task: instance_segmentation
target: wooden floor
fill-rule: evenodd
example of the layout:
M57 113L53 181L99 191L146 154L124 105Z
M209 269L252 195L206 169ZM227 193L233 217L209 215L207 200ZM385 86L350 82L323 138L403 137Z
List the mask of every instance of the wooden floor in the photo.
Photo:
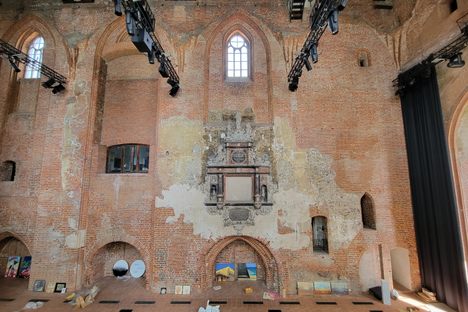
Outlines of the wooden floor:
M202 292L194 290L192 295L176 295L168 294L164 295L156 294L144 288L141 280L130 279L126 280L118 280L114 278L106 278L97 283L101 290L96 298L96 302L85 308L85 311L142 312L146 311L157 312L179 312L198 311L199 307L206 305L207 300L217 301L220 306L222 312L230 311L235 312L284 312L315 311L319 312L334 311L364 312L389 311L407 311L408 307L415 306L399 300L392 301L392 305L386 306L369 296L337 296L333 295L321 296L289 296L272 301L262 299L262 286L257 282L232 282L222 285L222 289L216 291ZM66 295L62 294L31 292L27 290L27 280L1 278L0 283L0 312L11 312L20 311L29 300L48 300L39 311L76 311L75 307L63 302ZM247 286L251 286L256 290L253 294L245 295L241 290ZM422 303L412 302L422 311L429 311Z

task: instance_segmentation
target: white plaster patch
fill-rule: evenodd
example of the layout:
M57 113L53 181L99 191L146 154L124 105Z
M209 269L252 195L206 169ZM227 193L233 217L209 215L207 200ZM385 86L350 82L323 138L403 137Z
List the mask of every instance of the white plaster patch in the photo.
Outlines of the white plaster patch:
M77 221L73 218L69 217L68 220L68 224L71 229L76 230L77 230L78 226L78 225Z
M65 237L65 244L68 248L75 249L80 248L85 246L86 231L84 230L78 230L80 231L76 231L69 235Z
M228 235L235 235L234 230L230 227L224 227L224 225L222 217L218 215L210 215L204 205L205 194L200 190L185 184L177 184L171 186L169 190L164 190L161 197L157 197L155 203L156 208L172 208L175 215L166 219L166 223L173 223L177 221L182 214L184 217L182 222L193 224L195 234L207 239L216 239Z

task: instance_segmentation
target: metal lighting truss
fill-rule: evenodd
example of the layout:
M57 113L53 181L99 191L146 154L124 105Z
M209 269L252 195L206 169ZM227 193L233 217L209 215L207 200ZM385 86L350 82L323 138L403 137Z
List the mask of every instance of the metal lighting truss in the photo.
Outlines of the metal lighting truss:
M160 64L159 71L164 78L168 78L167 83L171 85L170 95L175 96L179 88L179 77L170 60L167 56L164 50L154 32L155 28L155 19L150 7L146 0L114 0L115 8L115 14L119 16L122 15L122 7L125 14L127 31L137 49L141 52L147 53L149 62L153 65L155 57Z
M34 70L40 71L42 75L43 75L54 81L62 86L67 83L67 78L57 72L46 65L30 57L24 53L20 50L6 42L0 39L0 57L9 60L12 66L17 69L16 63L20 62L30 67ZM60 90L61 92L64 88Z
M394 87L397 89L396 94L402 95L407 87L413 85L418 78L427 76L429 72L428 68L434 64L437 64L449 60L448 67L450 67L451 61L458 56L461 62L458 67L464 66L464 63L461 59L462 50L468 46L468 24L461 29L461 34L447 45L439 50L431 54L425 59L409 69L399 74L398 78L393 81Z
M310 14L310 24L311 30L299 54L296 58L294 63L288 75L289 89L291 91L296 91L298 86L299 78L302 74L303 67L306 66L307 70L311 70L312 66L308 58L311 57L313 63L318 62L318 57L317 48L319 40L329 24L333 34L338 33L338 12L345 8L347 0L316 0L313 8Z

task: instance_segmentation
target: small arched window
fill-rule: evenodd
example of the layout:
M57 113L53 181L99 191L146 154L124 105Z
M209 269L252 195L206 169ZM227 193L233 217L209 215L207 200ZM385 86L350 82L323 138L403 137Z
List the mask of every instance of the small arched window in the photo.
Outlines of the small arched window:
M108 148L107 160L107 164L106 173L147 173L149 168L149 145L127 144L124 145L120 145L112 146Z
M227 44L227 78L248 78L250 69L250 46L248 40L243 36L237 32L230 37Z
M367 67L371 66L370 55L370 53L366 50L359 50L357 54L358 54L358 66L361 67Z
M36 61L36 62L41 63L43 58L44 40L42 36L37 36L39 37L34 38L29 46L28 51L28 56ZM29 79L35 79L40 78L41 74L40 69L37 68L37 66L33 66L29 63L26 67L24 78Z
M16 173L16 163L13 161L8 160L3 162L0 168L0 171L1 181L14 181Z
M361 201L361 211L362 217L363 227L369 229L376 229L375 212L374 203L372 197L367 193L366 193L362 196Z
M317 216L312 218L313 241L313 251L316 252L324 252L328 253L328 239L327 222L327 218L322 216Z

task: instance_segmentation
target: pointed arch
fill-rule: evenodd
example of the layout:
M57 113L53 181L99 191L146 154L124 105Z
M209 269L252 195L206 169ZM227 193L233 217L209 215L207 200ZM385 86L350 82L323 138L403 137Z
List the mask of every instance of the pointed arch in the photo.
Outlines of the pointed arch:
M206 35L207 39L204 53L205 57L204 62L204 79L203 112L203 117L205 122L208 122L209 100L210 68L210 53L214 41L217 35L221 32L224 34L224 39L226 39L226 34L229 34L229 30L233 30L237 28L245 29L244 25L248 25L260 38L265 49L266 55L267 95L268 99L267 100L268 119L271 123L273 121L272 92L273 92L271 54L271 47L266 34L259 26L259 22L254 21L249 15L249 14L240 9L238 12L224 19ZM251 42L253 47L256 43Z
M225 34L223 40L223 53L224 75L225 79L235 78L240 79L252 79L253 67L253 40L252 36L247 29L241 25L237 24L230 28Z
M465 262L468 262L468 208L466 204L468 201L468 195L466 191L466 188L463 182L463 175L467 173L463 169L457 152L459 148L460 143L457 139L457 130L459 129L462 117L468 109L468 86L463 91L461 96L458 98L458 102L450 118L448 126L448 146L452 171L452 175L458 210L458 217L460 228L461 237L464 254Z
M213 245L209 249L205 254L203 265L201 269L202 275L202 288L208 288L212 287L215 276L215 262L217 257L224 248L236 241L242 241L246 243L259 255L263 262L265 270L265 279L267 288L279 291L282 286L280 278L284 274L281 274L279 265L269 248L262 242L252 237L246 236L229 236L220 240Z

